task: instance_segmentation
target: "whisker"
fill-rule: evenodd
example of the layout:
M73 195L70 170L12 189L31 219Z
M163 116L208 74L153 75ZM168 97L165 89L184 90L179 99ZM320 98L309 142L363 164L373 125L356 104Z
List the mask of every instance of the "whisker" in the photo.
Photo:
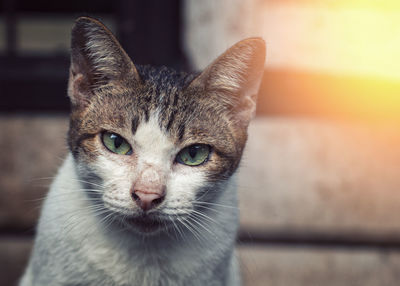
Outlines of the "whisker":
M206 206L202 205L195 204L193 205L197 208L199 208L212 211L217 214L222 214L226 213L222 210Z
M201 242L201 238L200 237L196 232L190 225L190 223L186 220L182 219L179 217L177 217L178 221L189 230L190 233L200 242Z
M93 182L80 179L76 179L72 178L69 180L73 180L73 181L85 184L87 184L99 187L100 188L102 188L105 187L99 184L97 184Z
M195 223L196 223L205 230L214 236L215 236L215 234L201 223L201 222L197 220L193 217L189 218L189 220L190 220Z
M220 225L220 223L214 219L199 211L193 210L192 209L192 213L195 215L200 216L203 218L208 220L209 221L218 225Z
M201 204L202 205L206 205L215 206L229 208L234 209L238 209L238 207L237 206L227 205L215 203L202 201L194 201L193 203Z

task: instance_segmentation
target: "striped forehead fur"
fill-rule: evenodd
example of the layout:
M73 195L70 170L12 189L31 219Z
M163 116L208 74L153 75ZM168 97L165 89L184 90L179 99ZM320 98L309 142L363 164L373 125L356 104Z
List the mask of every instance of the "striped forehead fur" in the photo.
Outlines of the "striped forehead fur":
M72 150L77 150L76 154L80 153L81 157L85 157L89 160L95 156L97 146L92 142L96 138L86 135L98 132L103 129L122 130L129 130L134 134L140 125L148 121L151 114L157 114L160 128L174 141L184 145L199 143L205 143L213 146L220 160L210 164L210 178L219 178L226 177L234 171L240 159L241 152L246 140L246 134L245 130L235 128L232 121L224 112L220 105L199 90L187 88L195 75L178 73L168 68L159 68L136 66L143 83L138 86L109 86L97 89L96 94L84 115L78 113L71 117L70 144ZM82 142L81 138L87 140Z

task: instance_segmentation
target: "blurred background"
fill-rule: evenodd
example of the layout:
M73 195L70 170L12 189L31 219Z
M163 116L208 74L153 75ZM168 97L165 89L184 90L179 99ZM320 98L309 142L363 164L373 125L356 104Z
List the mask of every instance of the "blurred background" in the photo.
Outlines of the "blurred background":
M257 116L250 128L250 136L239 174L241 225L238 241L238 249L245 285L399 285L400 273L400 2L393 0L175 0L55 1L1 0L0 13L0 285L14 285L24 268L30 251L42 199L67 151L65 139L68 126L69 103L66 93L68 76L70 31L75 18L86 14L100 19L113 31L135 63L171 66L181 70L194 71L202 69L232 44L246 37L262 36L267 44L267 57L264 76L259 95Z

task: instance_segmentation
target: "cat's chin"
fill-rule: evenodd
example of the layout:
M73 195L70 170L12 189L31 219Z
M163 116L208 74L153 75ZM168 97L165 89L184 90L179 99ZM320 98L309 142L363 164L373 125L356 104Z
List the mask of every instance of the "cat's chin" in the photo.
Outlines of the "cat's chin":
M140 215L142 216L125 218L123 222L126 227L130 230L137 233L144 235L154 235L167 231L169 227L169 223L144 215Z

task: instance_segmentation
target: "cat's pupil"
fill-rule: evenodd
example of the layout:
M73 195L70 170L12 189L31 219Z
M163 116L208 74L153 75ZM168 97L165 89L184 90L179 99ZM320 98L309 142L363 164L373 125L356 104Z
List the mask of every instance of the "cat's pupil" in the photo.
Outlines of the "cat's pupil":
M197 152L198 146L191 146L188 151L190 156L193 158L196 156Z
M122 145L123 141L123 140L120 136L114 135L113 134L114 144L115 148L117 149Z

